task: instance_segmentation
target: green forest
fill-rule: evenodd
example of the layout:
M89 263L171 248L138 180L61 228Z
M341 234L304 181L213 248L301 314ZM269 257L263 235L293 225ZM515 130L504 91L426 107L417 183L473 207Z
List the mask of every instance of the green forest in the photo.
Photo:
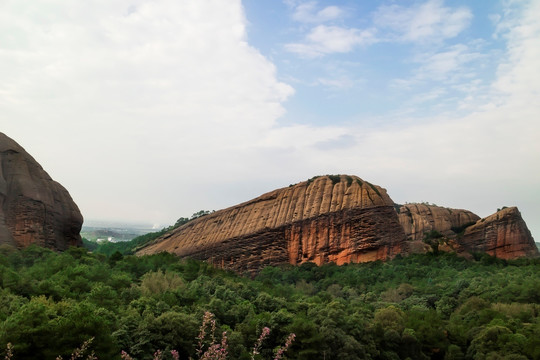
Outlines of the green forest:
M72 352L91 339L87 349L100 359L126 359L127 354L134 359L154 359L158 349L162 359L201 359L200 329L206 312L214 314L216 343L226 331L227 359L278 359L276 352L292 333L296 336L282 358L299 359L540 359L540 259L506 261L478 254L468 259L445 253L398 257L391 261L339 266L329 264L319 267L310 263L295 267L267 267L254 277L216 269L203 262L181 259L169 254L136 257L115 252L109 255L74 247L61 254L34 245L20 251L3 245L0 250L0 355L13 359L40 359L73 358ZM254 354L253 349L266 326L270 330Z

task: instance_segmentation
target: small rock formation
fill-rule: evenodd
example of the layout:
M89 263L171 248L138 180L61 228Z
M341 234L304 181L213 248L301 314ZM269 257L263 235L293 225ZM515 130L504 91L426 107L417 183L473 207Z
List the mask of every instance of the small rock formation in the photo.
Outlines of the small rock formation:
M53 180L31 156L19 145L4 134L0 132L0 244L9 244L20 248L35 244L57 250L64 250L71 246L82 246L80 234L83 218L78 208L65 188Z
M442 234L439 250L446 251L454 251L461 253L483 252L502 259L514 259L522 257L534 257L539 255L538 249L518 209L514 207L504 209L481 220L476 214L467 210L446 208L433 205L419 204L409 204L401 206L396 206L400 223L403 227L408 240L408 248L410 253L421 253L430 251L430 245L424 242L424 236L432 231Z
M481 219L471 226L466 229L462 237L458 239L458 243L459 247L458 252L484 252L495 257L505 259L514 259L522 257L535 257L539 255L538 249L530 232L516 207L509 207L501 210L485 218Z
M397 205L396 209L400 223L404 229L409 245L409 250L414 253L421 253L426 251L430 247L422 242L424 235L432 231L436 231L440 233L444 236L452 239L467 226L475 223L481 218L470 211L461 209L454 209L420 203L421 204L413 203L414 204Z
M317 177L289 187L273 191L245 203L198 218L162 236L139 251L138 255L168 251L180 256L209 261L218 266L239 271L255 271L267 265L298 264L309 262L320 264L331 262L342 264L349 262L363 262L390 258L405 250L405 234L399 223L392 201L384 189L354 176L337 175Z

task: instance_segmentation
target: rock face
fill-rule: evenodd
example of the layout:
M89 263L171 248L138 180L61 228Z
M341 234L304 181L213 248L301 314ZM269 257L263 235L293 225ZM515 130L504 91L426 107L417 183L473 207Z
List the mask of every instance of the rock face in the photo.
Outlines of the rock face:
M65 188L51 179L38 163L20 146L14 141L0 132L0 244L8 244L20 247L25 247L31 244L35 244L57 250L64 250L71 246L82 246L80 234L83 218L78 208Z
M530 232L516 207L510 207L499 211L494 214L480 220L466 229L462 237L458 242L459 247L458 252L484 252L495 257L505 259L513 259L523 257L535 257L539 255L538 249Z
M349 262L362 262L389 258L406 250L405 235L393 206L393 202L384 190L357 177L343 176L321 176L299 184L268 193L245 203L198 218L166 234L139 251L139 255L168 251L180 256L209 261L218 266L239 271L255 271L266 265L312 263L320 264L330 262L341 264Z
M408 251L414 253L421 253L430 251L430 246L423 242L424 234L434 231L439 232L443 237L439 248L443 251L455 251L459 253L484 252L493 256L504 259L513 259L523 257L534 257L539 255L538 249L518 209L514 207L504 209L482 220L475 214L467 210L446 208L433 205L419 204L407 204L396 208L400 223L403 227L408 241Z
M455 229L475 223L481 218L469 210L447 208L434 205L418 204L406 204L397 208L399 220L404 229L405 233L409 240L422 240L424 233L435 230L446 236L450 236L455 234Z
M334 262L338 264L389 259L398 254L423 253L430 251L454 251L460 253L484 252L500 258L509 259L526 256L538 256L539 252L517 208L505 209L484 219L467 210L446 208L433 205L419 204L395 205L383 188L371 184L357 177L342 175L317 177L290 187L276 190L244 203L196 219L162 236L138 251L137 255L150 254L166 251L185 257L208 261L220 267L241 271L254 272L267 265L313 263L320 264ZM423 240L425 235L436 231L436 238Z
M468 210L447 208L434 205L420 204L408 204L395 207L398 214L399 221L404 229L408 242L410 251L416 253L426 252L429 246L423 243L424 234L428 233L431 231L436 231L448 238L452 239L456 237L456 233L461 231L465 226L474 224L481 218Z

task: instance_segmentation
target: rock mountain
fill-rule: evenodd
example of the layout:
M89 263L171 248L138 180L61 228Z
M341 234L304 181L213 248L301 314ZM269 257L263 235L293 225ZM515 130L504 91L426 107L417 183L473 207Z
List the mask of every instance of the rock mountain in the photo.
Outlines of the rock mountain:
M384 189L355 176L337 175L316 177L301 183L273 191L247 202L197 218L169 232L138 251L139 255L168 251L180 256L209 261L217 266L240 271L254 272L267 265L335 262L339 264L389 259L398 254L432 251L432 247L424 241L426 234L436 234L437 249L466 253L481 251L502 258L509 259L524 256L538 256L538 249L517 208L507 208L483 220L468 210L451 209L425 204L395 205Z
M197 218L167 233L139 250L138 255L168 251L184 257L206 260L220 267L241 271L255 272L267 265L335 262L339 264L389 259L396 255L441 250L461 253L482 252L504 259L538 255L538 250L530 233L517 208L506 208L483 219L467 210L451 209L425 204L396 205L381 186L374 185L355 176L331 175L315 177L304 182L270 192L247 202ZM20 145L0 132L0 244L7 244L21 248L33 244L59 250L82 245L80 234L83 217L66 189L52 179Z
M25 247L31 244L35 244L57 250L64 250L71 246L82 246L80 231L83 220L81 213L66 189L52 179L34 159L19 145L4 134L0 132L0 244L7 244L19 247Z

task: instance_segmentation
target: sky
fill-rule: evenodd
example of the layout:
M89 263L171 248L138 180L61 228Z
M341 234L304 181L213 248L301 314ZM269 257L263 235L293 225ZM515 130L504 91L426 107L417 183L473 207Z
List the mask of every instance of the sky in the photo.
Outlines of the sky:
M321 174L352 174L386 188L396 203L425 201L448 207L469 209L484 218L503 206L518 206L536 240L540 241L540 45L540 0L466 1L422 0L418 1L192 0L114 0L73 1L53 0L0 0L0 130L23 146L55 180L67 188L87 220L143 222L163 227L200 210L219 210Z

